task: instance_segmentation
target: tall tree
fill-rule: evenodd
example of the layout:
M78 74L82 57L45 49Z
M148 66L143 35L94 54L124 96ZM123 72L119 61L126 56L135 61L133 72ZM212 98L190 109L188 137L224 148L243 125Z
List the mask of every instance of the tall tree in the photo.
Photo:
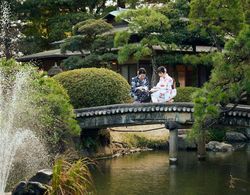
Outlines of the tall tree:
M51 48L50 43L63 39L70 35L71 30L72 26L81 21L90 17L91 17L87 12L85 3L82 1L76 1L60 0L56 1L34 0L27 0L15 7L15 11L18 13L19 17L22 21L26 23L23 33L27 36L23 43L24 53L37 52L43 50L47 50Z
M65 68L71 69L89 66L97 66L102 64L100 63L105 63L102 65L108 65L112 60L116 59L116 55L111 52L113 45L113 35L109 33L113 27L102 19L90 19L76 24L73 28L73 36L65 40L65 41L61 46L61 50L64 54L68 50L73 51L77 51L81 52L82 56L86 56L84 58L75 56L71 57L64 61Z
M150 56L151 60L151 64L153 72L151 81L152 85L155 85L157 81L157 76L156 71L157 67L156 60L156 55L155 46L159 46L166 49L166 45L161 41L160 42L160 37L164 31L169 30L170 26L168 18L159 12L155 10L149 8L145 8L141 9L135 10L130 10L125 12L118 16L118 20L124 20L129 22L127 31L120 32L115 35L115 47L121 47L118 53L118 62L123 63L130 58L134 59L134 60L138 61L144 57ZM139 38L139 42L133 42L131 37L135 35Z
M236 39L232 39L226 44L224 53L218 53L214 58L214 68L212 72L211 79L204 86L195 96L194 100L195 104L195 110L194 114L195 118L195 122L193 127L194 133L198 133L198 135L204 131L201 130L206 130L213 125L222 114L229 111L227 107L229 103L236 105L250 93L250 26L246 24L239 34Z
M210 37L203 33L203 32L200 28L194 29L190 29L189 27L190 23L190 19L188 18L190 10L190 3L186 0L175 0L177 1L172 1L159 8L159 11L166 16L169 20L171 25L171 29L168 31L164 32L163 36L161 38L162 41L169 44L173 43L179 47L179 48L183 48L192 46L193 52L196 52L196 46L199 45L211 45L212 43Z
M191 28L196 29L200 29L209 36L210 36L213 41L213 43L220 51L222 48L221 41L226 41L227 38L236 37L243 25L245 17L244 14L244 6L247 1L233 0L192 0L190 6L190 12L189 16L191 24Z

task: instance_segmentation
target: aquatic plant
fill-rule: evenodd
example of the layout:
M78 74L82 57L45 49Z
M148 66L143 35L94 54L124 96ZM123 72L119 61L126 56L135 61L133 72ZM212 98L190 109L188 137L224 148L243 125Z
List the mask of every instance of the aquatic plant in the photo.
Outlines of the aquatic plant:
M48 195L77 195L90 194L94 194L95 192L91 175L88 165L93 164L88 158L84 158L72 163L70 163L62 159L58 159L55 163L53 170L53 173L52 184L49 188L47 192Z

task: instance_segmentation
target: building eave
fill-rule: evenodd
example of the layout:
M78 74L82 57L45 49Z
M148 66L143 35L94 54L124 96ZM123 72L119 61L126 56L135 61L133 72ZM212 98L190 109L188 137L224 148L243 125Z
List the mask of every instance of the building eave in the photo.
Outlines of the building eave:
M29 55L24 56L17 58L16 59L16 60L21 62L32 61L45 59L50 58L50 59L55 58L61 58L63 59L72 56L84 56L89 54L89 52L87 51L83 51L83 55L81 52L76 52L66 51L66 53L61 53L61 50L59 49L53 49L55 50L50 50L37 53L36 53Z

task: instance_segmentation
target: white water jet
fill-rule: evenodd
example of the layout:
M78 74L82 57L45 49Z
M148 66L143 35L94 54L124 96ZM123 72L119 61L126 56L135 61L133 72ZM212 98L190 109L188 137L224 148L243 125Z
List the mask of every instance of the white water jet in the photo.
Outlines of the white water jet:
M39 140L35 135L34 131L30 130L27 121L33 118L25 118L27 113L30 113L26 116L32 117L32 113L35 112L36 107L30 99L30 97L32 90L29 85L30 79L29 71L20 71L15 75L15 79L14 81L6 75L0 72L0 195L4 194L8 179L16 157L18 156L19 161L23 163L23 158L30 163L39 163L39 161L46 159L38 152L44 153L44 149ZM17 151L21 149L23 151ZM37 159L39 155L39 159ZM22 154L18 155L15 154Z
M25 37L24 34L21 33L20 28L25 24L18 20L13 20L12 18L12 14L10 4L8 1L2 1L0 7L0 56L3 57L10 58L14 56L21 56L22 54L19 50L19 48L20 40Z

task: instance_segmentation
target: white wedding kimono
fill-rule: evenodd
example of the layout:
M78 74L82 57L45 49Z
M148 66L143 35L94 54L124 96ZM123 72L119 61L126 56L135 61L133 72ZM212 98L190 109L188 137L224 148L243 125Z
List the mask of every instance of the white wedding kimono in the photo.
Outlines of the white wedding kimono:
M151 94L151 98L153 103L162 102L166 102L170 100L174 97L176 96L176 89L172 89L173 81L173 80L168 74L164 77L160 77L160 79L155 88L158 91L156 91Z

